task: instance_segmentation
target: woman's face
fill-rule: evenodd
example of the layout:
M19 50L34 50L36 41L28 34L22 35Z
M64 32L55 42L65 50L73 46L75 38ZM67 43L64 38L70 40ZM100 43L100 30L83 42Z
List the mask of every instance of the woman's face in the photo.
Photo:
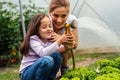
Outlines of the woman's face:
M40 37L43 42L46 42L47 39L51 38L52 33L53 31L53 27L51 25L50 19L48 17L44 17L41 21L41 24L39 28L39 33Z
M53 24L54 28L58 29L58 30L62 28L63 27L65 23L69 13L67 8L63 7L59 7L55 9L51 12L50 13L51 18L52 16Z

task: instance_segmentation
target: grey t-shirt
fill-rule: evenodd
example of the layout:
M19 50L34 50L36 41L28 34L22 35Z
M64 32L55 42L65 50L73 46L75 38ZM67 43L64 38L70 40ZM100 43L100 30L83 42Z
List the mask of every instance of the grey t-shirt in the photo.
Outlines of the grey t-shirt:
M70 29L72 32L73 29L78 27L78 22L77 18L73 15L69 15L66 21L66 23L72 24L72 25ZM57 33L59 34L63 34L65 32L65 28L63 28Z

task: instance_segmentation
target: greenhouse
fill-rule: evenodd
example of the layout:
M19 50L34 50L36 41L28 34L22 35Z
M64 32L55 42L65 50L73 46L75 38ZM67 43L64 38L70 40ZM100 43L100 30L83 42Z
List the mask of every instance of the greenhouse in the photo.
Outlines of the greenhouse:
M55 80L120 80L119 75L120 77L120 24L120 15L119 17L120 12L119 7L120 9L120 0L70 0L70 14L74 15L77 19L78 23L78 28L77 26L78 32L78 45L74 52L75 64L72 57L68 62L69 68L70 68L67 73L62 77ZM33 15L39 13L43 12L48 14L48 8L51 0L1 0L0 3L0 23L1 21L0 30L0 79L5 80L14 80L18 79L19 80L19 73L18 68L19 68L22 57L19 51L19 50L21 43L26 35L28 24ZM11 69L11 71L5 71L8 69L1 70L4 68L8 68L12 65L10 64L15 65L15 68ZM58 71L57 78L60 74ZM75 65L75 69L71 68ZM3 73L5 74L3 77ZM16 71L13 70L15 69Z
M104 50L111 51L111 50L116 51L120 51L120 32L120 25L119 20L120 22L120 15L119 17L120 11L120 10L116 9L120 7L119 2L120 4L120 1L118 0L114 1L112 0L111 2L108 0L105 1L103 0L70 0L71 6L70 10L71 14L75 15L78 18L79 24L78 30L79 38L78 50L85 49L83 50L93 51L93 52L97 50L99 51L99 50L104 52ZM37 6L48 9L48 5L50 1L51 0L35 0L31 2L34 3L36 7ZM12 2L19 5L19 0L11 0L11 2ZM23 1L21 0L22 5L24 4L28 4L29 1L27 0ZM5 0L3 1L7 1L9 0Z

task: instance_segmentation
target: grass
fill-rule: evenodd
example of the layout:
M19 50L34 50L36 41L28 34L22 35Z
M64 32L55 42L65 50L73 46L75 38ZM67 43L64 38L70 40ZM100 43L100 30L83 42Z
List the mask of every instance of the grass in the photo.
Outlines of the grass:
M10 72L8 72L4 74L0 74L0 80L20 80L19 77L18 72L16 73Z
M0 80L20 80L19 77L19 73L18 72L20 64L16 64L18 65L10 65L9 67L5 68L0 68ZM79 52L75 54L75 56L76 64L81 61L83 61L89 58L101 58L101 59L105 58L110 59L114 59L118 57L120 57L120 53L99 53L85 54L80 54ZM96 66L97 65L93 64L89 66L91 67L89 68L93 68L93 70ZM70 59L68 63L68 64L72 64L72 59Z
M0 80L20 80L19 77L19 72L18 74L19 69L19 65L21 64L16 64L18 65L10 65L7 67L1 67L0 70Z

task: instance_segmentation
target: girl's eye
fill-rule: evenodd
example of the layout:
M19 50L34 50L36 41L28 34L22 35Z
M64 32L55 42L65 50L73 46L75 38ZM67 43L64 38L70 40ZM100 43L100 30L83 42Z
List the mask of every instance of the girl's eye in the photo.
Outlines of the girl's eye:
M49 25L49 28L52 28L52 25Z
M48 26L43 25L45 26L42 26L43 30L44 29Z
M41 26L41 28L46 29L47 27L52 28L52 25L43 25L45 26Z

